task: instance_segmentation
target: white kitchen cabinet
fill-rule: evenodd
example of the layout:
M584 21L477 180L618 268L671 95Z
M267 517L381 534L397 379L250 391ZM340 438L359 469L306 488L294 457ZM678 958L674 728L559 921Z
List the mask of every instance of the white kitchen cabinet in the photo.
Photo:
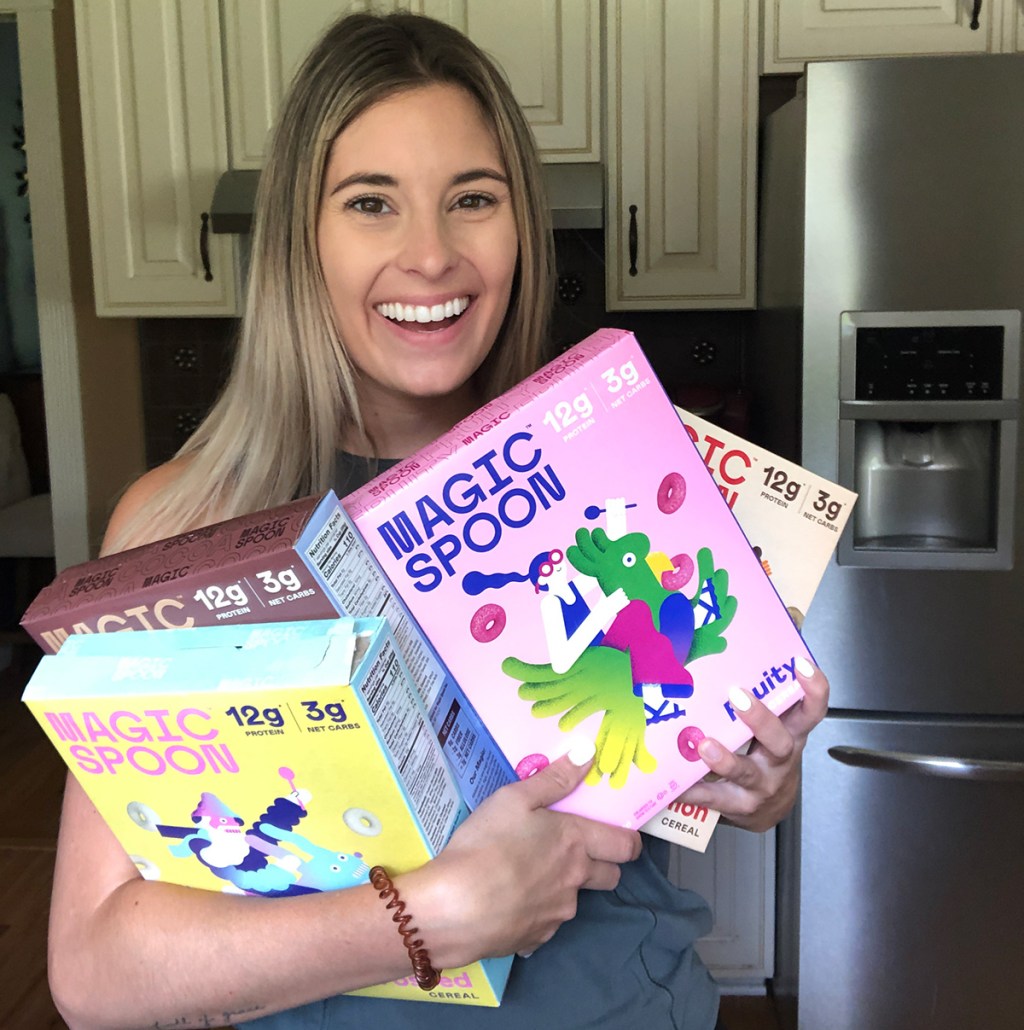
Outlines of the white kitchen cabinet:
M986 0L979 4L969 0L764 0L763 73L800 72L808 60L868 57L1010 52L1023 46L1021 0ZM977 8L977 29L970 28Z
M714 920L711 932L697 943L697 951L726 993L751 993L763 990L764 982L774 974L775 830L758 834L719 824L704 855L678 846L673 848L668 877L679 886L693 889L707 900L712 909Z
M1024 0L1002 0L1004 13L1003 26L1003 52L1024 52Z
M754 307L754 276L757 124L758 5L755 0L608 0L606 7L607 208L606 213L606 303L610 310Z
M514 4L496 3L491 0L378 0L371 5L376 11L400 7L433 16L462 30L502 66L534 132L545 162L595 162L600 160L600 0L519 0ZM302 57L325 27L344 9L367 7L368 3L344 3L339 0L305 0L300 4L278 0L223 0L225 54L232 168L260 169L268 133L274 121L283 95Z
M219 10L217 0L76 0L75 13L93 271L97 311L101 316L230 315L237 311L236 265L232 238L205 233L204 220L218 176L227 169L227 137L223 98Z

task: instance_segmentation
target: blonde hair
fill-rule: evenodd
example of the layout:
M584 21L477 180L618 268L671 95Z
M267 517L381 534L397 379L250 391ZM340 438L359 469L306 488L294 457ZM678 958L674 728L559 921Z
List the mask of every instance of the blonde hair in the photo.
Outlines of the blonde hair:
M406 13L379 15L358 13L344 16L327 30L300 67L281 108L257 192L247 299L230 378L211 412L178 453L182 470L146 502L112 543L113 549L135 542L140 534L165 536L239 514L268 508L330 487L340 432L352 428L365 437L352 364L337 333L318 257L316 231L322 181L333 140L368 107L399 92L433 84L459 85L475 98L496 136L509 180L519 241L519 258L507 313L497 338L476 377L484 398L494 397L527 376L540 362L548 329L554 277L553 249L540 165L532 133L502 73L484 53L457 30L432 19Z

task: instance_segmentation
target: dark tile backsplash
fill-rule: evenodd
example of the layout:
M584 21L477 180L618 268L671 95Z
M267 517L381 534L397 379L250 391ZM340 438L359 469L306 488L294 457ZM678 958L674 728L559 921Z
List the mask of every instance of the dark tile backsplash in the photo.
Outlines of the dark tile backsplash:
M229 370L237 321L232 319L169 318L140 320L139 326L146 460L150 468L168 460L185 441L207 412L218 394Z
M556 302L551 357L597 329L608 326L633 330L666 389L676 401L715 417L725 404L742 406L743 357L753 314L743 311L605 312L603 301L604 286L603 237L601 230L561 230L556 233L560 298ZM216 397L229 370L237 324L233 319L168 318L140 320L140 337L147 464L151 467L169 459L201 420Z
M606 311L604 305L604 243L602 230L559 230L556 235L559 288L553 328L555 350L563 350L599 327L618 327L633 331L668 393L679 402L709 407L714 399L738 392L743 382L743 356L753 313L746 311Z

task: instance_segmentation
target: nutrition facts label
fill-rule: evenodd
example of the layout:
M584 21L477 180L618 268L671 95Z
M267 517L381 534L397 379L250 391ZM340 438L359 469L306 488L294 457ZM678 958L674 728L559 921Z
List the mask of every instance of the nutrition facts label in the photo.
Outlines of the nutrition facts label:
M444 670L424 644L412 621L394 595L358 533L350 524L342 511L338 511L326 524L311 544L307 553L345 614L355 617L379 616L387 619L416 686L428 708L432 706L445 678Z
M411 805L419 815L423 829L431 846L439 851L447 841L453 815L459 803L457 790L417 701L404 667L393 647L388 641L381 649L363 682L362 691L367 706L375 717L382 741L406 790Z

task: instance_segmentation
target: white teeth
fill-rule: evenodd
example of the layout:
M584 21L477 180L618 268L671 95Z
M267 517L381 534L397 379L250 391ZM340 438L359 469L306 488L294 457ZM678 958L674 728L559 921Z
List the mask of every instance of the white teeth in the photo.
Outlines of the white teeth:
M376 306L376 310L384 317L400 322L414 322L425 324L460 315L469 305L469 296L463 296L430 306L422 305L403 304L398 302L386 302Z

